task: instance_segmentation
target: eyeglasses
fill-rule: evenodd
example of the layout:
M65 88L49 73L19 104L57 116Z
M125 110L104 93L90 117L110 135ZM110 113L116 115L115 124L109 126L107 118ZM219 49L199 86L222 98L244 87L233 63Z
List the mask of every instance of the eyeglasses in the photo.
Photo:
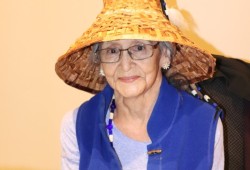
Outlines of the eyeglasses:
M113 48L109 48L97 50L95 53L95 55L99 58L100 62L105 63L115 63L119 61L121 57L121 52L124 51L128 51L129 56L134 60L144 60L144 59L152 57L154 50L158 45L159 43L158 41L157 43L153 45L151 44L140 44L132 46L126 49L120 49L115 47Z

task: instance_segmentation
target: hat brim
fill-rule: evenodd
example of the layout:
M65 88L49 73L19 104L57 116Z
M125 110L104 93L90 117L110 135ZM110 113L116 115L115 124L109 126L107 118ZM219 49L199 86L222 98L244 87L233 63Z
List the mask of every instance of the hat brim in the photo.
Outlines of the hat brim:
M186 77L189 83L195 83L203 80L212 77L214 71L215 61L214 57L204 50L197 47L194 43L184 36L178 28L169 22L160 10L151 9L141 10L143 9L131 10L121 8L114 10L106 9L104 8L90 28L71 46L67 53L59 58L56 64L56 71L60 78L70 85L88 92L97 92L101 90L106 83L105 78L99 75L99 65L95 64L89 57L92 52L91 45L100 42L124 39L140 39L152 41L163 41L176 43L178 48L176 54L173 58L168 74L181 74Z

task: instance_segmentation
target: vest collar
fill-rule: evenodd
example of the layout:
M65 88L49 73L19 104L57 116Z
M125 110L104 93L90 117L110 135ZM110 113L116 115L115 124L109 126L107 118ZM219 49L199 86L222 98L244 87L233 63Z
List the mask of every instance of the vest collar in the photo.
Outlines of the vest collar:
M165 78L163 78L162 81L158 98L155 105L148 123L147 127L148 133L152 142L152 143L156 143L160 142L163 137L168 134L172 127L172 125L175 119L177 111L179 107L180 101L180 96L181 96L179 91L171 85L169 84Z

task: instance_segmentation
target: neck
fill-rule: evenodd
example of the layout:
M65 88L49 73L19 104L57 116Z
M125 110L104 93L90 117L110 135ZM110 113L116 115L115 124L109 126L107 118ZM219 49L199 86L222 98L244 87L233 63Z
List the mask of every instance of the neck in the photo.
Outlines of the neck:
M129 98L125 98L115 93L116 103L116 108L114 116L114 124L115 122L117 128L124 134L130 138L139 141L147 142L151 140L148 134L147 129L147 124L150 117L156 101L158 96L160 87L161 81L159 81L159 85L155 88L153 88L145 93L139 96Z
M142 96L142 97L135 99L121 99L116 100L117 102L117 108L115 112L115 118L118 119L131 122L138 122L139 124L143 123L147 123L148 120L151 114L153 106L155 102L155 100L151 100L149 101L146 99L150 99L146 96ZM152 97L151 99L153 99Z

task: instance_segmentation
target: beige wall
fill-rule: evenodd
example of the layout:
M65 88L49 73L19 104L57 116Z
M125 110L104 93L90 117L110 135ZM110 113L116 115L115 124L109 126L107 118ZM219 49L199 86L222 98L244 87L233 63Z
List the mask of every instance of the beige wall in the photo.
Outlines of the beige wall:
M84 0L21 0L0 0L0 57L1 61L0 74L1 81L0 90L0 169L4 169L51 170L60 169L60 147L59 140L60 122L62 117L65 112L77 106L83 101L90 97L90 95L65 85L56 75L54 71L54 65L58 57L67 50L70 44L91 24L102 5L100 0L94 0L90 1ZM188 31L188 36L192 37L195 42L201 43L203 47L212 52L216 52L237 58L249 60L250 52L248 45L250 44L249 30L250 30L249 14L250 2L247 0L231 1L225 0L218 1L214 0L194 0L192 1L173 1L173 5L178 5L179 7L192 24L192 32ZM189 17L192 16L192 23Z
M189 20L191 30L188 34L192 39L194 41L210 51L211 53L220 54L234 58L238 58L250 61L250 50L249 46L250 42L250 0L241 0L237 1L229 0L196 0L188 1L186 0L172 1L173 5L177 4L179 8L185 16L186 19Z

